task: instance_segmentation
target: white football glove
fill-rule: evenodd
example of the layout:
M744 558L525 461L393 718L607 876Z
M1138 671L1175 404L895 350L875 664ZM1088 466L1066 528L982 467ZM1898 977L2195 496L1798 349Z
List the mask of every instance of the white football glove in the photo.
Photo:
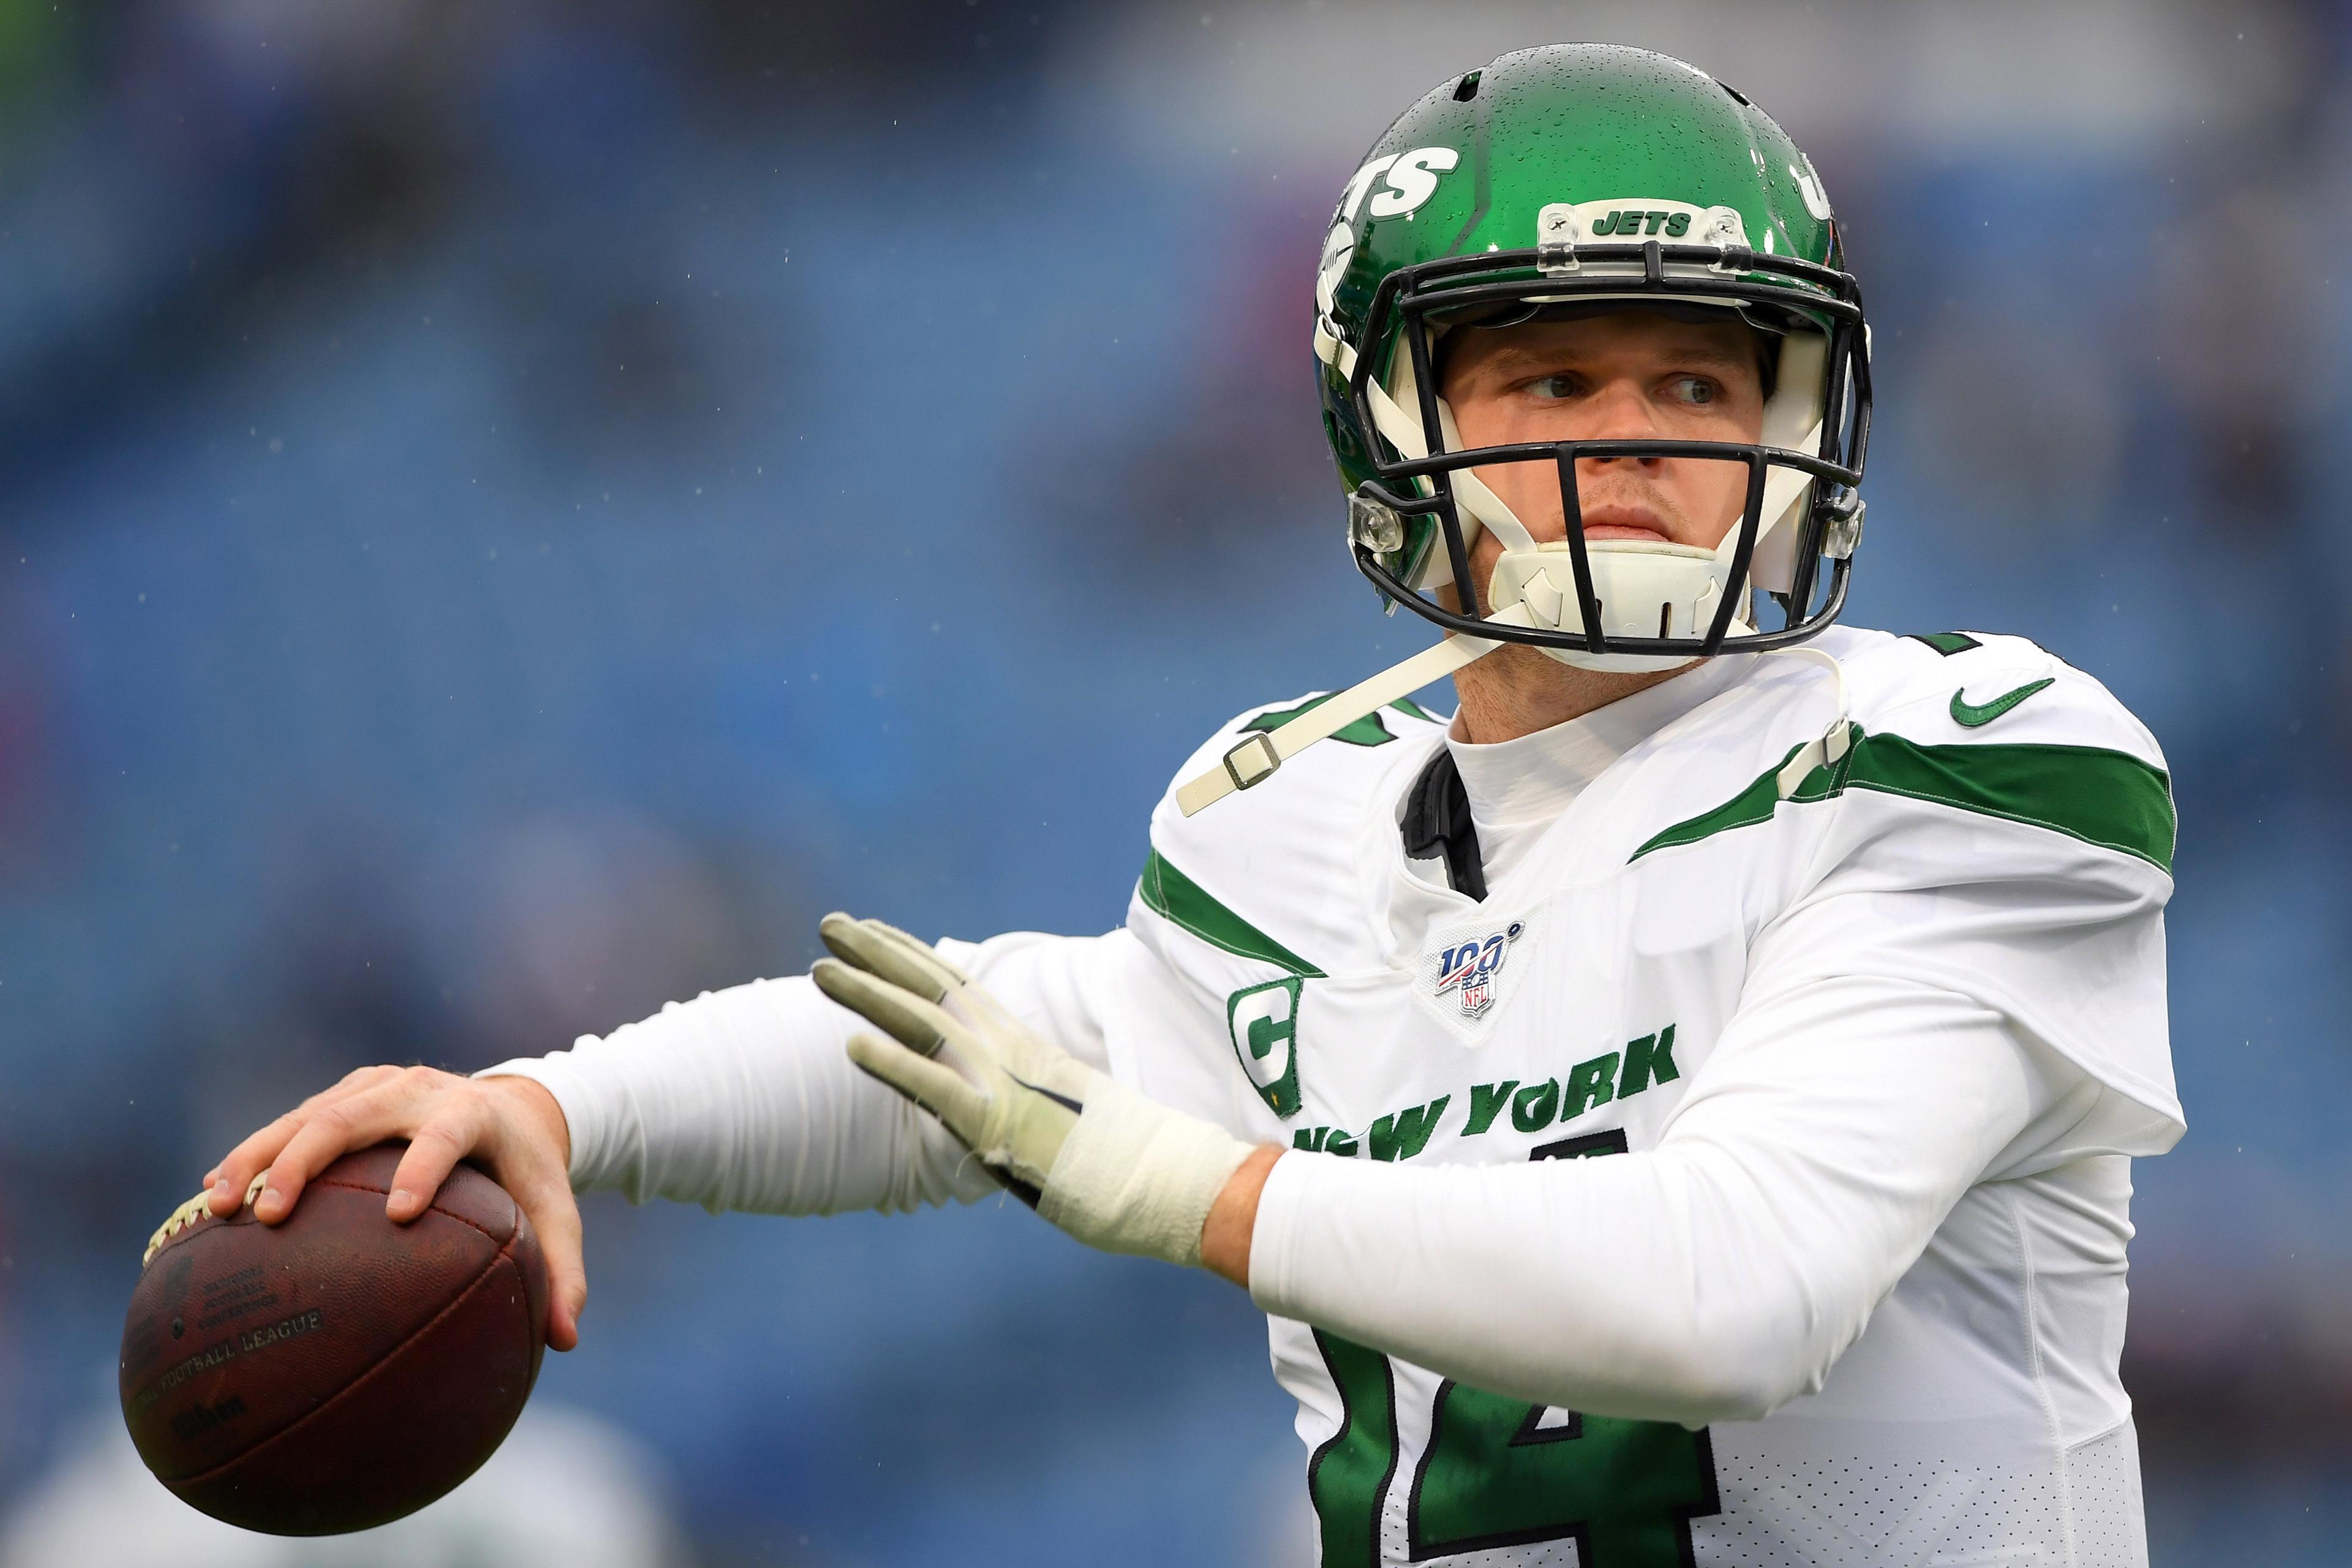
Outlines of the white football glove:
M1054 1224L1091 1247L1192 1266L1200 1263L1202 1229L1213 1203L1252 1149L1219 1128L1157 1104L1079 1061L1013 1018L995 998L928 945L882 922L834 913L821 922L821 936L836 958L818 960L811 973L824 994L882 1028L892 1039L862 1033L848 1041L847 1053L858 1066L937 1116L997 1178Z

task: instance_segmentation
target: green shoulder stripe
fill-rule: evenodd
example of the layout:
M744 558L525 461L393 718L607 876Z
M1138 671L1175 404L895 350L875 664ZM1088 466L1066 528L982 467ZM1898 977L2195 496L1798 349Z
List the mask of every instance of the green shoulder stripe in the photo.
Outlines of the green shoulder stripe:
M1877 790L2051 830L2146 860L2169 875L2176 835L2176 820L2167 773L2128 754L2101 748L2053 744L1917 744L1897 736L1865 734L1855 727L1853 742L1840 763L1809 773L1790 800L1795 805L1835 797L1849 789ZM1775 769L1768 770L1725 804L1675 825L1644 842L1631 858L1767 821L1775 814Z
M1908 634L1909 639L1921 642L1946 658L1983 646L1976 639L1958 631L1924 634Z
M1779 764L1766 771L1733 797L1716 807L1669 826L1643 844L1629 859L1629 864L1654 851L1695 843L1722 832L1770 821L1777 805L1776 780L1780 770L1801 747L1791 747ZM1817 781L1828 777L1828 769L1814 769L1800 785L1798 799Z
M1396 738L1376 710L1335 731L1329 739L1366 748L1384 744ZM1268 732L1326 703L1334 693L1321 694L1288 708L1268 709L1255 715L1241 727L1244 732ZM1408 697L1389 704L1389 708L1427 722L1438 721Z
M1139 886L1147 907L1210 944L1239 955L1273 963L1299 977L1320 978L1323 973L1230 910L1153 849L1150 854Z

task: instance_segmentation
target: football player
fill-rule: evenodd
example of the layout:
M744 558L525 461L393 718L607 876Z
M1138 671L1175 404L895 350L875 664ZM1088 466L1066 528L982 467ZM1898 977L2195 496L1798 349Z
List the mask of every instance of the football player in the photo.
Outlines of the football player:
M411 1218L461 1155L489 1165L533 1214L558 1274L550 1337L570 1346L584 1296L574 1188L779 1213L907 1208L1009 1188L1083 1242L1223 1273L1267 1311L1276 1374L1295 1396L1324 1563L1585 1564L2144 1563L2146 1550L2131 1407L2120 1383L2131 1157L2163 1152L2183 1131L2167 1046L2162 929L2175 818L2157 744L2098 682L2022 638L1960 631L1904 637L1834 626L1856 554L1871 392L1866 321L1823 184L1802 151L1738 91L1679 61L1630 48L1573 45L1514 53L1438 86L1388 129L1345 185L1323 248L1311 326L1326 430L1348 495L1348 547L1383 596L1448 634L1432 649L1346 692L1250 710L1200 748L1151 818L1151 852L1121 930L929 946L878 922L830 916L813 976L750 983L468 1080L415 1068L361 1072L243 1142L210 1178L224 1214L267 1169L258 1216L282 1219L310 1177L350 1147L409 1137L390 1213ZM1451 670L1460 710L1435 718L1408 694Z

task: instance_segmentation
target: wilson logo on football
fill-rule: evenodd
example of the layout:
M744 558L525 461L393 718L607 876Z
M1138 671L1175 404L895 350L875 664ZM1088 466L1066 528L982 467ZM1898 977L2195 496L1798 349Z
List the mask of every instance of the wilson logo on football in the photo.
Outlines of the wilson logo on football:
M1523 924L1515 921L1504 930L1443 949L1434 990L1439 996L1456 991L1464 1016L1471 1017L1482 1016L1494 1005L1493 979L1502 965L1511 942L1522 933Z

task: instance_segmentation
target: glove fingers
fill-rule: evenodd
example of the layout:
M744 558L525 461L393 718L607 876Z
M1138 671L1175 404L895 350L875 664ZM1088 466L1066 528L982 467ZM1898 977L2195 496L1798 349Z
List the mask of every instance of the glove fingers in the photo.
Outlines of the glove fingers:
M930 1001L939 1001L950 991L968 983L968 976L917 938L877 920L857 920L836 911L820 922L820 937L840 959Z
M883 958L880 942L866 930L866 922L839 910L825 915L819 924L819 934L825 946L840 960L858 969L872 973L879 973Z
M847 1041L846 1052L856 1065L939 1117L948 1128L969 1145L977 1135L987 1107L987 1098L956 1072L905 1047L871 1034L858 1033Z
M971 976L940 955L934 947L908 932L878 920L868 919L863 922L866 928L900 954L904 962L930 976L942 993L971 984Z
M943 1042L953 1039L967 1060L974 1055L968 1031L936 1005L842 962L822 958L812 967L811 976L824 994L870 1021L905 1045L929 1057L936 1054Z

